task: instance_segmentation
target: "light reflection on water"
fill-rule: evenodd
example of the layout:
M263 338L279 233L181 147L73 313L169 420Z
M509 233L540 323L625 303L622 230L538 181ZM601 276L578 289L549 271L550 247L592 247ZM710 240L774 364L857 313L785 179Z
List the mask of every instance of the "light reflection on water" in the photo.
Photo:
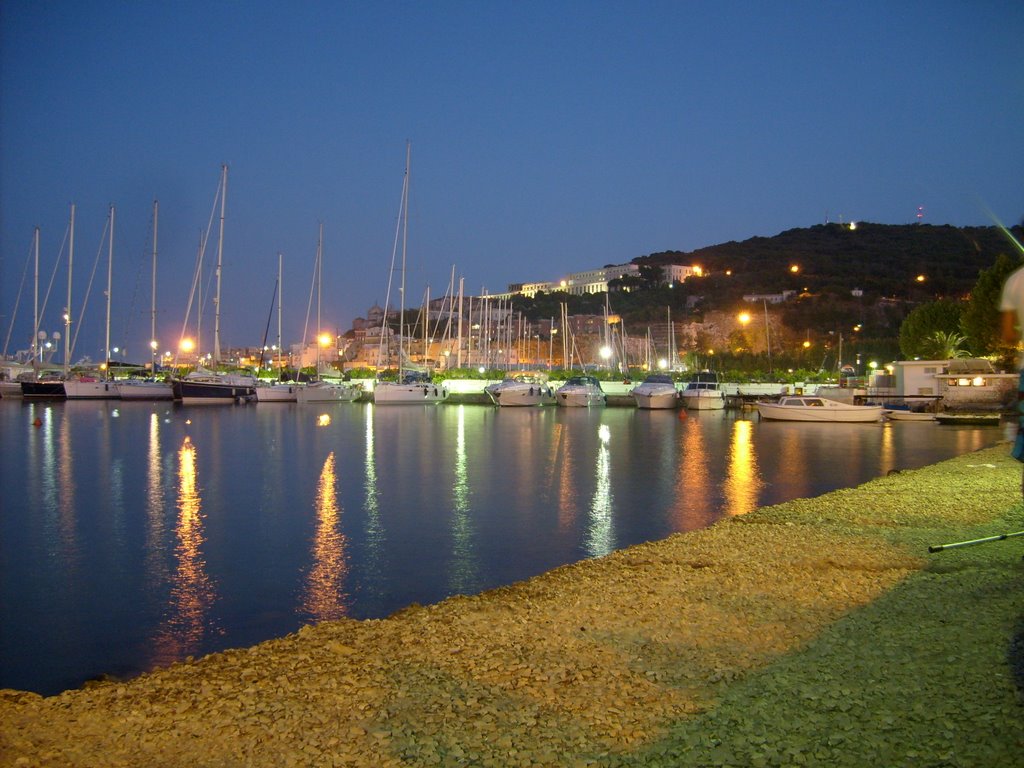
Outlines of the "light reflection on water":
M183 658L286 634L313 620L385 616L409 604L494 588L585 557L694 528L765 505L821 493L993 444L1006 436L1000 429L913 424L836 425L759 422L728 411L683 414L627 409L494 408L456 405L383 409L345 403L320 412L285 404L199 408L140 403L5 403L0 404L0 428L12 446L0 464L3 505L0 521L0 685L52 693L102 673L128 674Z

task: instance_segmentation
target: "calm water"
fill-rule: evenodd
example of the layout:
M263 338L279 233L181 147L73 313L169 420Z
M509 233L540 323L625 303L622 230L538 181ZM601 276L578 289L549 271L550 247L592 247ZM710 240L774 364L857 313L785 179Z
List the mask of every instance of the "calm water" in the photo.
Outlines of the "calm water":
M763 422L734 412L647 412L630 409L496 409L483 406L391 407L345 404L324 409L281 404L182 407L164 403L20 403L0 402L0 428L5 444L0 472L0 686L53 693L103 674L129 675L189 656L256 643L323 619L383 617L410 603L429 603L518 581L556 566L711 523L760 506L861 483L895 469L917 467L990 445L1005 437L1002 429L914 424L830 425Z

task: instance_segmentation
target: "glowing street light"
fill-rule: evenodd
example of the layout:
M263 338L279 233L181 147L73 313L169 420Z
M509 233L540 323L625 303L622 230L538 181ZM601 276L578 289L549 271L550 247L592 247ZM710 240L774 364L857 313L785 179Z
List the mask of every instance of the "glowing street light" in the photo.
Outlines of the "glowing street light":
M332 336L327 333L321 333L318 337L318 341L321 347L328 347L332 342Z
M181 340L179 346L180 350L185 353L191 353L195 348L195 343L193 339L185 337Z
M747 312L743 311L737 316L737 320L745 327L751 322L751 315Z

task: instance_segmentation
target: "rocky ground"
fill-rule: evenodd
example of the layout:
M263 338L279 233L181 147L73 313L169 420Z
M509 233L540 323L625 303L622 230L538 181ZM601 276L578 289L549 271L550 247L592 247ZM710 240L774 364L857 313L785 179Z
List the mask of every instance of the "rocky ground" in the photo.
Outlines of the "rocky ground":
M1024 537L930 554L927 546L1024 529L1020 492L1021 468L1001 446L922 469L893 474L853 489L772 507L713 526L563 568L505 589L404 611L385 620L328 622L277 640L172 666L124 683L102 683L48 698L12 691L0 691L0 766L642 766L1017 766L1024 751Z

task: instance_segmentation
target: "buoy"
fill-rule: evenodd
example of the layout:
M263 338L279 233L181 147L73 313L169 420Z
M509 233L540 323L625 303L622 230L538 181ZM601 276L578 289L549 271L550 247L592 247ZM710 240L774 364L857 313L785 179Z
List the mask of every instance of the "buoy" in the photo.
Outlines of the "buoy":
M41 427L42 426L42 422L40 418L36 417L33 422L33 426L37 427Z
M679 408L679 413L678 418L681 420L685 420L687 417L687 413L685 409L686 408L681 408L680 410Z

